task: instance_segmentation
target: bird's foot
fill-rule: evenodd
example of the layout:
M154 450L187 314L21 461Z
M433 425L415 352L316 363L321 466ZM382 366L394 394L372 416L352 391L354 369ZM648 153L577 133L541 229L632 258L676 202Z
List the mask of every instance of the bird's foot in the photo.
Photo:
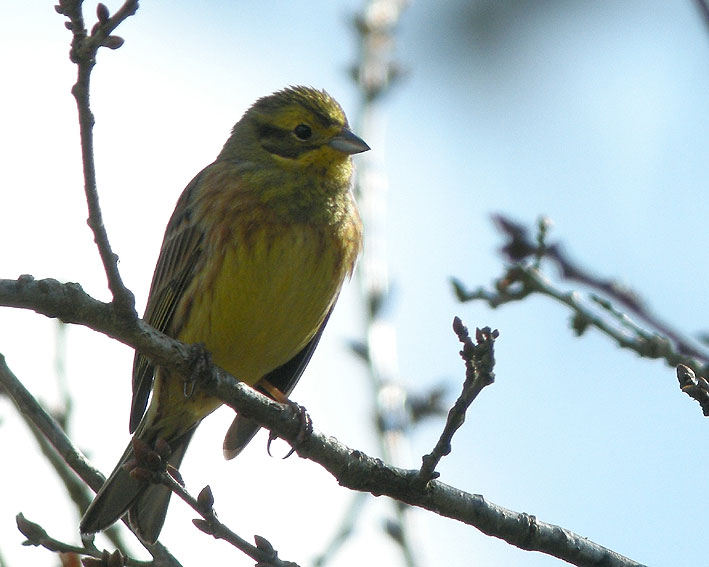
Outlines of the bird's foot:
M289 457L309 438L313 431L313 423L305 407L298 404L287 399L281 403L289 406L295 410L299 416L300 426L299 430L290 450L283 458L284 459ZM267 447L268 454L272 457L270 450L271 443L278 437L275 433L270 432Z
M184 483L179 472L174 466L170 465L168 461L172 451L167 441L158 437L154 447L134 436L132 443L134 456L123 465L132 477L152 483L157 484L161 483L161 477L164 472L168 473L179 483L184 486Z

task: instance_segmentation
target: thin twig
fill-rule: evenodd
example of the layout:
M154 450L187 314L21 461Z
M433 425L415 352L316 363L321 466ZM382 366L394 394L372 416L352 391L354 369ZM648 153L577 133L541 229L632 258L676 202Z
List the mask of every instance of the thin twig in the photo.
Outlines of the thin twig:
M21 413L23 419L33 435L42 453L52 466L63 484L71 500L75 503L80 514L85 511L92 499L92 495L87 484L76 475L49 442L42 432L29 420L25 414ZM63 431L68 432L68 425L71 416L72 400L67 381L66 372L66 325L60 321L57 321L56 330L56 348L54 364L62 400L62 410L54 411L52 416ZM112 526L103 533L118 550L125 550L126 546L121 533L116 526Z
M531 239L527 228L504 217L496 216L495 221L509 240L502 250L509 260L514 262L494 284L494 289L480 288L468 291L463 284L456 280L452 282L458 299L462 301L483 300L494 308L510 302L519 301L534 293L544 295L569 307L573 313L572 328L577 335L583 334L588 328L593 327L612 339L622 348L630 349L647 358L660 358L673 367L684 365L692 369L700 378L709 376L709 354L704 346L675 330L655 317L635 292L620 286L611 280L600 278L581 268L565 255L558 244L549 245L541 239L536 243ZM560 268L562 276L602 293L592 293L589 297L596 307L591 307L578 291L561 291L541 272L540 259L550 259ZM633 313L651 328L647 330L631 319L625 311ZM624 310L618 309L615 304L620 304Z
M198 529L206 534L225 541L256 561L259 567L299 567L296 563L279 559L277 552L267 540L261 536L255 536L256 545L255 546L239 536L224 524L219 521L213 507L214 499L210 487L205 487L200 493L198 498L194 498L181 484L166 471L161 476L161 482L199 514L202 519L196 519L192 522Z
M42 452L54 469L65 488L71 499L76 505L81 514L86 510L92 498L87 488L87 483L78 477L48 441L43 432L38 429L24 414L21 414L30 429ZM119 551L127 548L120 531L114 525L103 533Z
M580 283L586 287L597 290L612 301L621 305L624 310L629 312L674 343L679 354L689 357L701 358L709 362L709 353L695 342L685 336L655 315L638 293L612 279L600 277L579 265L570 258L559 244L549 244L543 241L534 242L529 235L530 231L524 226L502 215L495 215L493 219L498 227L509 239L502 249L508 259L518 265L523 263L529 257L549 259L557 266L563 279ZM539 221L540 230L548 224L545 218Z
M12 372L7 365L4 356L0 353L0 381L18 409L26 420L38 428L51 444L66 463L95 491L99 489L105 479L99 471L91 466L82 453L76 449L59 425L42 407Z
M189 349L153 329L142 321L122 318L113 303L104 303L90 296L77 283L61 283L54 279L35 280L32 276L22 275L16 280L0 279L0 305L8 307L26 308L49 317L59 319L65 323L74 323L84 325L133 347L138 344L141 351L150 355L153 362L159 365L168 362L174 354L173 349L181 350L174 362L180 359L187 363L190 358ZM184 375L189 376L189 365L181 369Z
M101 487L105 478L100 472L92 466L81 452L73 444L56 421L49 415L7 366L4 356L0 353L0 383L24 418L42 433L65 463L87 484L96 492ZM157 543L146 547L156 560L160 559L162 565L178 567L181 565L162 544Z
M91 557L97 560L96 565L125 565L131 567L154 567L154 563L150 561L140 561L124 555L118 550L110 554L106 551L101 551L96 548L81 547L66 543L51 537L39 524L29 521L21 513L16 516L17 528L27 539L22 545L42 546L49 551ZM91 565L88 561L85 565Z
M673 348L672 343L657 333L649 333L626 316L623 321L622 328L618 328L605 318L586 305L577 291L563 291L558 289L537 269L527 266L514 266L508 270L498 283L496 291L480 288L468 291L457 279L453 281L456 294L461 301L484 300L493 308L511 302L519 301L534 293L545 295L569 307L573 313L572 326L577 335L581 335L590 327L595 328L614 340L620 347L632 350L646 358L663 358L670 367L682 363L693 368L702 375L707 371L706 361L685 356ZM605 311L611 312L611 305L597 296L592 300Z
M78 0L59 0L56 11L70 19L65 26L72 32L73 36L70 58L77 65L78 75L72 90L78 108L85 192L88 208L88 223L93 233L108 281L108 285L119 311L126 316L136 317L133 294L125 287L118 269L118 256L112 251L99 204L94 157L93 127L95 123L89 100L91 75L99 48L104 47L115 49L121 46L123 41L120 37L110 35L123 21L134 14L138 8L138 0L127 0L113 16L109 16L108 10L103 4L99 4L97 9L98 21L89 34L86 29L82 9L82 2Z
M451 452L451 443L454 434L464 423L467 410L478 395L484 388L494 382L494 342L500 334L497 330L493 331L488 327L476 330L476 344L470 337L467 328L458 317L454 317L453 328L464 348L459 352L466 364L466 376L461 394L450 411L443 431L436 445L431 453L423 457L421 467L419 471L419 484L425 485L439 475L435 471L440 460Z

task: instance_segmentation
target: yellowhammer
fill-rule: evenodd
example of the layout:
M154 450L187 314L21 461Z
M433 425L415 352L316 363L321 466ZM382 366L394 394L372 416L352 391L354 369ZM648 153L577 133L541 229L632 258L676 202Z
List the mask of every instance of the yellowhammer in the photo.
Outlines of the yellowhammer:
M361 222L351 190L353 167L350 155L369 150L366 143L350 131L345 114L337 102L324 91L294 86L258 100L237 123L217 159L198 174L184 190L169 221L152 282L144 318L151 326L186 343L203 343L216 364L244 382L273 397L287 396L297 383L318 342L346 278L350 276L362 244ZM133 394L130 423L134 437L152 446L162 438L171 448L170 464L178 467L198 423L223 403L197 390L186 395L183 378L162 367L155 368L145 356L136 353L133 369ZM143 541L154 543L163 527L171 492L166 487L133 477L124 465L135 458L131 443L85 513L80 526L82 534L103 530L128 512L130 523ZM225 458L235 457L259 430L257 423L237 415L224 438ZM151 405L145 410L152 389Z

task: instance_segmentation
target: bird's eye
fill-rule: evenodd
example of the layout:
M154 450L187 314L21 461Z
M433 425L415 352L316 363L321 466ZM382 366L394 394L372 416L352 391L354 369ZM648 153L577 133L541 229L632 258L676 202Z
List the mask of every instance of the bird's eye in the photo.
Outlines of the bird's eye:
M307 140L311 138L312 134L312 130L308 125L304 124L299 124L294 128L294 133L298 139L303 140Z

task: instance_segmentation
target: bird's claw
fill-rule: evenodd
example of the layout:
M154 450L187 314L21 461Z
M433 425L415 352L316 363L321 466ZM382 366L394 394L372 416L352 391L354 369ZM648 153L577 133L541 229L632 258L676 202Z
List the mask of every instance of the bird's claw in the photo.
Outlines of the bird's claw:
M288 453L282 458L285 459L291 456L303 443L307 441L313 431L313 423L311 418L307 412L306 408L287 399L286 404L291 406L298 414L300 422L300 427L297 435ZM270 449L272 442L279 437L274 432L270 432L267 444L267 451L270 457L272 455Z

